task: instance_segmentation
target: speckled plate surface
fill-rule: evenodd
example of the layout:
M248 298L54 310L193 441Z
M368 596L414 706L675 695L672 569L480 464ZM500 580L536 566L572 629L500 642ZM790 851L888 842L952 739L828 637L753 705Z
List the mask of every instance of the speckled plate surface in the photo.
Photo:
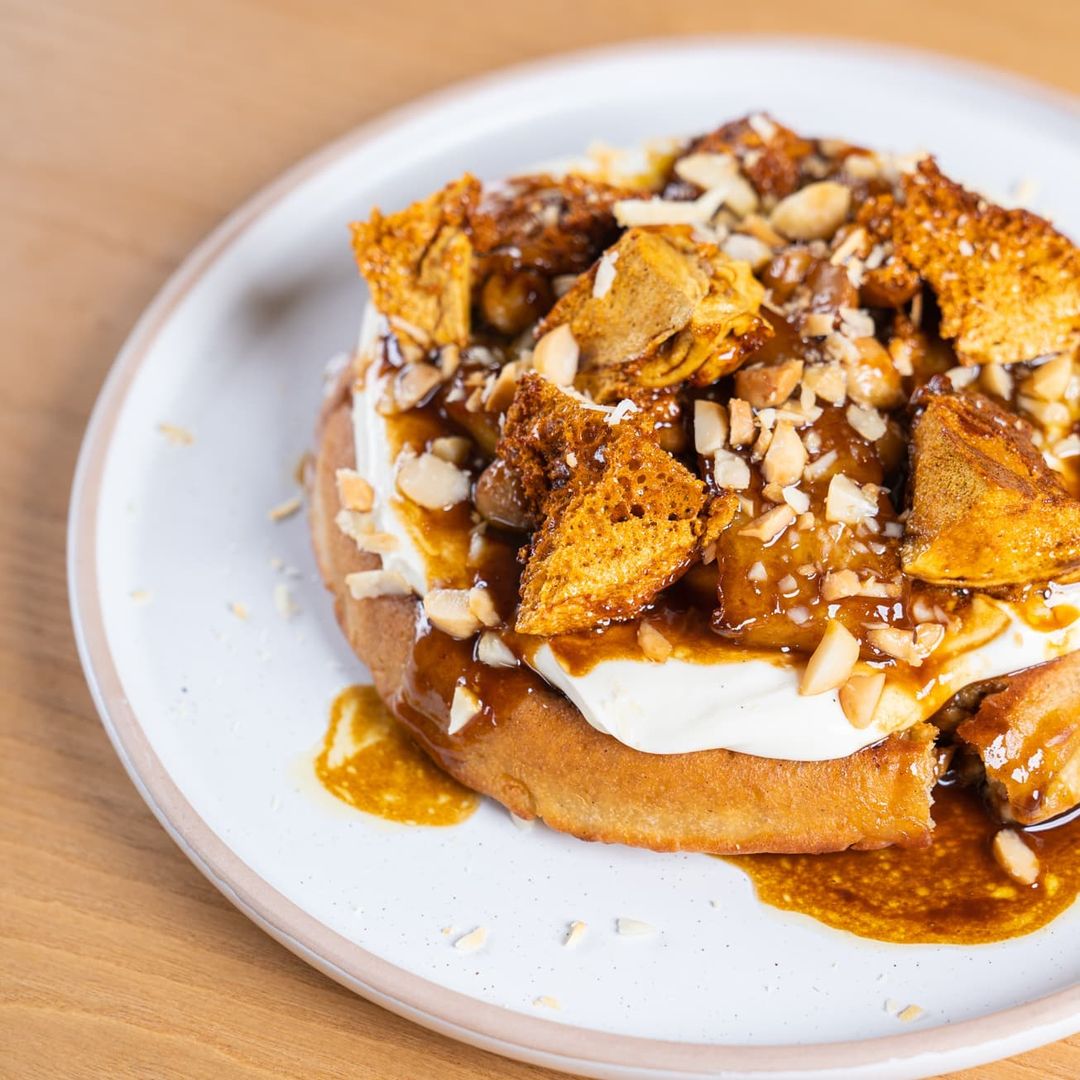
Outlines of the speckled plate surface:
M794 128L892 149L934 148L947 172L996 195L1029 178L1039 184L1035 206L1080 235L1080 121L1073 105L1012 81L937 58L820 43L747 40L637 45L519 69L453 90L359 130L295 169L236 213L191 256L138 324L104 388L83 448L71 510L70 565L74 618L83 662L106 728L140 792L186 853L239 907L295 952L356 991L428 1026L504 1054L597 1077L926 1076L1012 1053L1080 1030L1080 909L1030 937L978 948L882 945L760 905L742 874L719 860L585 844L544 829L520 831L497 805L486 805L462 826L440 830L397 826L353 812L318 789L310 767L334 694L365 674L341 638L315 571L302 515L272 524L267 511L296 494L293 465L311 441L324 363L353 343L365 295L347 249L346 221L418 198L467 168L487 178L577 151L596 138L627 145L648 136L692 132L754 109L768 109ZM482 926L490 933L484 949L462 954L441 931ZM638 939L615 935L618 915L646 920L658 933ZM274 609L273 589L287 581L301 610L287 621ZM921 1019L903 1026L884 1006L887 999L923 1006ZM590 928L577 949L561 947L566 925L577 918ZM558 999L559 1011L533 1004L541 996Z

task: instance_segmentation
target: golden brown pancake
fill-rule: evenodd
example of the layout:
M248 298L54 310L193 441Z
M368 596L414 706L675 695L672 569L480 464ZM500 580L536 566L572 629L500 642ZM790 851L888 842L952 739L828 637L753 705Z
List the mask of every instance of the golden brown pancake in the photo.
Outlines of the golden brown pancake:
M818 852L897 845L920 846L931 841L931 790L938 776L933 728L922 724L844 759L804 762L775 760L720 750L657 756L637 751L592 728L572 704L527 672L493 676L530 680L534 693L507 696L494 721L486 714L452 737L446 731L452 688L461 672L446 663L423 673L434 689L428 694L430 715L421 713L402 690L416 679L414 651L419 600L407 596L353 600L343 582L350 572L378 568L379 556L362 553L333 523L338 510L335 470L355 465L351 408L348 401L333 406L321 425L311 497L311 527L320 570L334 598L338 621L356 655L370 668L377 689L422 748L457 780L503 804L520 818L539 818L555 829L586 839L635 845L661 851L686 850L715 853Z

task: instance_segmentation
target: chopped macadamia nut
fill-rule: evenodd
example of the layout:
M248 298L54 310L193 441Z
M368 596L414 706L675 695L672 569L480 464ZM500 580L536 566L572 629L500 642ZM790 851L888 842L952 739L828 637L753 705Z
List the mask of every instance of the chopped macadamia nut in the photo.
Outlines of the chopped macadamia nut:
M767 483L774 483L784 487L795 483L801 479L807 459L806 450L794 426L786 420L777 425L762 465L763 474Z
M618 917L615 922L618 935L642 937L655 935L657 929L652 925L639 919L624 917Z
M457 951L464 952L472 952L478 950L486 943L488 932L486 928L481 926L476 928L460 937L454 942L454 947Z
M391 533L371 531L357 533L353 538L359 550L372 553L381 554L392 552L398 549L400 545L399 539Z
M409 596L412 590L405 578L399 573L383 570L371 570L351 573L345 579L345 583L353 599L360 600L388 596Z
M847 375L845 369L838 363L812 365L804 370L802 378L804 386L810 388L816 396L834 405L840 405L845 401L847 394Z
M740 368L735 374L735 391L737 398L745 401L755 408L762 409L779 405L788 399L800 381L803 371L803 362L799 360L789 360L775 365Z
M471 483L469 475L452 463L430 452L425 452L419 455L409 452L399 457L396 479L398 490L413 502L428 509L446 509L469 498Z
M435 456L459 466L463 466L468 460L472 447L471 440L463 436L441 436L431 441L430 450Z
M751 565L747 573L747 579L755 583L766 581L768 576L766 568L762 562L758 561Z
M799 686L799 693L806 696L815 695L837 689L847 682L859 657L860 643L842 624L834 620L828 620L821 640L808 662Z
M1049 428L1067 425L1071 419L1068 406L1062 401L1046 401L1021 394L1017 397L1017 403L1020 409L1032 417L1041 425Z
M737 454L724 450L717 450L713 455L713 478L715 483L719 488L736 491L744 490L750 486L751 476L749 464Z
M480 629L481 623L470 607L470 589L432 589L424 596L423 604L426 615L433 626L455 638L462 639L470 637Z
M393 382L392 393L392 402L394 410L403 412L414 408L430 394L442 381L442 374L437 368L424 362L420 362L408 365L400 371Z
M781 200L773 210L769 220L772 226L793 240L829 239L847 218L851 205L851 189L834 181L821 181L806 186Z
M1048 402L1059 401L1064 398L1072 373L1072 362L1070 356L1062 354L1037 366L1022 386L1024 393Z
M335 475L339 499L341 506L349 510L362 512L371 511L374 501L374 491L370 484L355 470L347 468L338 468Z
M853 675L839 688L839 701L846 718L852 726L862 729L870 725L885 687L886 676L882 671L865 675Z
M979 377L980 372L978 367L970 366L956 366L946 371L945 374L955 390L959 390L974 383Z
M482 405L487 412L505 412L513 398L518 380L528 365L523 361L513 361L503 365L495 376L490 376L482 392Z
M736 396L729 401L729 441L731 446L738 447L751 444L755 437L755 429L752 409L750 403Z
M565 947L573 948L580 942L585 935L587 928L587 924L580 920L575 920L570 923L563 943Z
M852 525L873 517L878 513L877 489L872 484L863 487L843 474L836 474L831 478L826 499L826 520Z
M517 658L499 635L491 630L482 632L478 640L477 649L477 658L480 662L492 667L515 667L518 663Z
M447 730L447 734L454 735L460 731L482 711L482 704L476 694L467 687L460 684L455 686L450 711L450 720Z
M545 334L537 343L532 356L533 368L541 375L557 385L568 386L572 384L577 373L579 360L579 348L569 325L564 323Z
M836 450L831 450L804 466L804 478L809 482L814 482L826 476L838 460L838 454Z
M1030 886L1036 883L1040 875L1040 865L1035 852L1027 845L1018 832L1012 829L1002 829L995 835L992 846L993 855L1000 867L1018 884Z
M485 626L489 627L496 626L502 621L496 608L493 595L487 587L475 586L468 591L468 606L471 613Z
M825 337L834 330L834 317L831 313L821 312L810 312L802 319L801 330L804 337Z
M739 534L756 538L768 543L781 535L796 520L796 514L787 504L773 507L773 508L739 530Z
M826 574L821 584L821 596L825 601L830 602L850 597L858 596L860 592L860 581L855 571L848 569L843 569L836 571L831 571Z
M653 623L643 620L639 625L637 633L637 641L645 657L651 661L662 663L670 657L673 651L673 645Z
M867 631L867 640L870 645L887 655L907 663L913 667L920 667L941 642L945 634L945 629L940 623L921 623L912 631L890 626L875 627Z
M728 237L721 246L722 251L730 258L747 262L755 272L761 270L771 261L773 254L772 249L756 237L739 233L734 233Z
M809 509L810 503L810 496L792 484L782 489L782 499L798 515L805 515ZM803 527L800 516L799 528Z
M705 400L696 400L694 404L694 427L695 449L699 455L708 455L724 447L727 440L728 426L727 413L723 406L714 402Z
M861 436L869 442L875 442L886 434L887 424L882 415L874 408L852 404L847 407L845 415L850 426Z
M296 514L302 507L302 500L300 496L295 496L273 507L268 513L270 520L276 522L282 521Z
M1008 367L998 364L991 364L982 368L980 375L980 381L983 388L988 392L1008 401L1012 396L1014 385L1014 379Z

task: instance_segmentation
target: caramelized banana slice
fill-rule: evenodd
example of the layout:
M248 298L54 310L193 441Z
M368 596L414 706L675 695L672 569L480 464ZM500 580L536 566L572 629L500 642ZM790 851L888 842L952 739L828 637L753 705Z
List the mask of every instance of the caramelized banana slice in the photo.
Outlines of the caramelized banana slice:
M1080 651L1025 670L1005 680L1005 687L984 697L975 715L960 725L956 735L978 753L984 765L989 792L1003 819L1029 825L1046 821L1080 804Z
M1080 502L1071 496L1032 443L1026 423L982 396L932 393L913 427L912 505L902 552L904 573L934 584L982 589L1052 580L1063 582L1080 578Z

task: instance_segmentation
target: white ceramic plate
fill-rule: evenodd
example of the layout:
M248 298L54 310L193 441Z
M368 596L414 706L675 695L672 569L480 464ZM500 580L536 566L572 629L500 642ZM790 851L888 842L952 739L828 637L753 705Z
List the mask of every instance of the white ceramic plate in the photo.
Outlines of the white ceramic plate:
M276 938L335 979L421 1024L504 1054L596 1077L921 1076L1004 1056L1080 1030L1080 908L1031 937L979 948L892 946L861 940L758 904L742 873L715 859L591 845L539 828L523 833L492 803L457 829L407 828L366 817L320 793L309 764L336 691L366 676L340 636L314 568L303 517L270 525L267 510L295 492L292 465L310 443L325 360L353 343L364 298L347 243L346 222L420 197L468 168L486 178L579 151L594 139L629 145L649 136L695 132L755 109L767 109L794 128L899 150L934 148L948 173L997 194L1028 178L1038 183L1037 206L1080 235L1080 124L1069 102L939 58L808 42L733 40L638 45L519 69L438 96L355 132L286 175L230 218L189 258L140 322L112 370L86 436L71 509L70 575L78 647L105 726L140 792L186 853L225 894ZM274 559L285 560L302 613L286 622L273 610ZM491 935L482 951L461 954L440 930L482 925ZM613 919L625 915L648 921L660 930L652 939L618 937ZM923 1018L906 1027L884 1009L885 999L924 1006ZM577 950L560 946L569 919L586 921L589 934ZM157 429L162 421L190 429L194 444L174 446ZM545 994L563 1003L559 1012L532 1005ZM246 622L229 611L232 601L248 606Z

